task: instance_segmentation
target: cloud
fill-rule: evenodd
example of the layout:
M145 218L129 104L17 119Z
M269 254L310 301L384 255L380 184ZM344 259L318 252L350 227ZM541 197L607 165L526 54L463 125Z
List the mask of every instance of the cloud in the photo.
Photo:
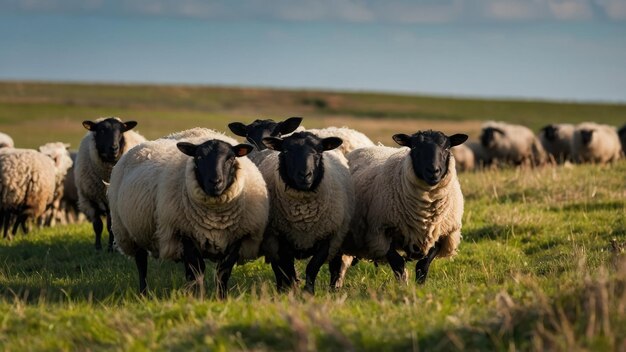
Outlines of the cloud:
M204 19L277 20L283 21L314 22L325 21L355 23L381 23L404 24L505 21L580 21L609 19L615 21L626 21L626 0L413 0L223 0L14 0L0 0L0 12L25 12L82 13L91 14L188 17Z

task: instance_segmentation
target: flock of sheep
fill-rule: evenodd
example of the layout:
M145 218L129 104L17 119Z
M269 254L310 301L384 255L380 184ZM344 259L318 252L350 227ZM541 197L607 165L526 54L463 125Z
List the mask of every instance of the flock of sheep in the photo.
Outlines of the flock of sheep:
M262 257L272 266L280 292L294 287L299 281L294 264L296 259L310 259L306 267L304 289L313 294L317 275L323 264L329 263L331 289L341 287L347 270L356 258L388 263L399 281L409 280L405 262L416 260L415 281L424 283L433 258L454 256L460 241L464 201L456 171L506 164L535 166L548 162L612 162L623 156L626 148L626 125L620 129L594 123L547 125L537 137L527 127L490 121L483 125L479 142L466 142L468 136L463 134L446 135L438 131L419 131L411 135L397 134L392 138L401 148L376 145L364 134L349 128L303 129L300 118L294 117L283 121L257 120L248 125L238 122L228 124L231 132L246 139L248 143L241 144L221 132L204 128L194 128L149 141L132 130L138 123L111 118L82 122L87 131L76 154L71 154L64 143L49 143L36 150L14 148L11 137L0 133L0 220L5 238L11 238L20 227L26 234L30 218L41 225L52 225L77 206L93 225L96 249L101 249L104 216L109 235L108 250L116 249L135 259L139 275L139 290L143 295L147 290L147 256L183 262L187 280L198 287L204 287L205 258L216 262L216 295L226 298L228 281L235 264Z

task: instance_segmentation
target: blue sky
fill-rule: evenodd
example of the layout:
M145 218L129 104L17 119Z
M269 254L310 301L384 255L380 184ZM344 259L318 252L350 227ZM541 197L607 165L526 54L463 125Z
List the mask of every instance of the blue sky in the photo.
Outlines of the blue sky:
M211 84L387 91L427 94L579 100L626 101L626 0L487 0L371 1L321 0L317 1L247 0L221 1L157 0L124 1L84 0L0 0L0 79Z

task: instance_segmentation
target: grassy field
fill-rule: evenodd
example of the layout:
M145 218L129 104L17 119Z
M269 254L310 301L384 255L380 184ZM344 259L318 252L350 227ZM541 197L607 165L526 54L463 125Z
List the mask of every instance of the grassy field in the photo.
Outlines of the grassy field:
M86 224L36 230L11 242L0 240L0 351L45 350L179 350L200 349L223 350L530 350L626 350L626 261L623 248L626 244L626 161L610 166L547 167L539 170L507 170L462 174L460 178L466 201L463 234L459 255L452 260L435 260L426 286L397 284L389 268L362 261L349 270L344 288L336 292L327 291L328 273L323 267L314 298L299 292L279 294L274 290L272 270L261 260L234 268L229 300L216 302L212 280L207 278L207 294L199 298L185 288L182 264L150 260L148 280L151 292L148 298L137 297L137 277L134 261L119 254L95 252L90 226ZM338 123L369 131L377 126L409 132L420 124L468 129L483 118L515 119L516 109L521 120L535 127L551 119L562 121L589 119L617 124L626 114L626 106L464 100L376 95L202 88L53 85L0 83L0 130L9 132L20 146L34 146L50 140L78 141L83 132L79 120L114 114L140 120L140 131L150 137L197 125L221 128L232 119L250 120L258 116L303 115L307 127ZM303 97L322 98L334 107L317 102L302 104ZM386 106L405 112L377 116ZM213 266L209 264L207 277L213 275ZM391 133L377 132L383 139ZM431 111L447 111L438 116Z

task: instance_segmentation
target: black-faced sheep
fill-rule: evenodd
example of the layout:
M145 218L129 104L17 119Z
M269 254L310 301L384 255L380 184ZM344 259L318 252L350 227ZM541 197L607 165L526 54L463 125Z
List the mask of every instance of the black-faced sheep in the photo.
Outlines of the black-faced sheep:
M299 126L302 120L302 117L291 117L283 121L277 122L270 119L266 119L262 120L258 119L247 125L241 122L231 122L228 126L232 133L238 136L245 137L247 141L255 147L254 151L248 155L248 158L253 161L258 166L262 161L271 151L264 152L268 148L262 143L263 138L270 137L279 137L287 135L295 131Z
M102 216L106 216L109 234L108 249L112 252L114 236L110 227L110 217L107 199L105 182L109 182L110 177L113 167L123 154L136 145L144 141L144 137L131 130L138 124L134 121L123 122L118 118L102 118L95 121L84 121L82 126L89 131L82 140L80 144L74 170L74 175L79 201L79 208L93 225L95 236L95 248L101 250L101 237L103 230Z
M457 177L454 158L450 149L463 143L467 138L465 134L446 135L437 131L420 131L412 135L398 134L393 136L394 141L405 148L393 148L380 146L360 149L347 155L356 195L356 208L348 236L343 247L344 253L374 260L388 262L397 278L406 281L405 261L417 259L415 280L422 284L426 279L430 264L435 257L446 257L454 255L460 242L464 200ZM338 272L330 275L335 278L340 278L345 274Z
M571 124L551 124L542 128L539 134L539 138L544 149L557 163L562 163L571 159L571 152L572 142L575 126Z
M239 144L231 138L212 130L197 128L141 144L124 155L113 169L108 195L111 208L112 226L118 248L124 253L134 257L138 269L140 292L146 293L147 257L149 252L156 257L184 262L187 280L203 283L205 266L203 256L217 262L216 277L216 290L219 298L226 297L228 279L236 262L257 258L268 217L269 207L267 191L263 178L255 165L245 157L253 148L248 144Z
M616 130L613 126L599 124L591 122L585 122L576 126L572 142L572 155L575 162L582 163L587 162L603 164L615 161L619 159L622 153L620 141Z
M270 263L275 274L278 290L283 290L292 286L298 281L293 259L311 258L306 268L306 280L304 289L313 294L317 275L322 265L329 260L329 266L342 266L341 256L337 255L344 238L348 230L354 207L354 190L347 163L342 154L332 150L340 146L343 140L333 137L321 138L309 132L297 132L283 139L269 137L262 140L268 148L280 152L269 154L259 167L266 181L271 204L270 217L263 245L263 254Z
M530 129L524 126L498 122L490 121L483 124L480 138L482 146L489 152L492 159L496 159L500 162L516 165L529 164L533 166L544 164L547 160L547 156L539 140Z

